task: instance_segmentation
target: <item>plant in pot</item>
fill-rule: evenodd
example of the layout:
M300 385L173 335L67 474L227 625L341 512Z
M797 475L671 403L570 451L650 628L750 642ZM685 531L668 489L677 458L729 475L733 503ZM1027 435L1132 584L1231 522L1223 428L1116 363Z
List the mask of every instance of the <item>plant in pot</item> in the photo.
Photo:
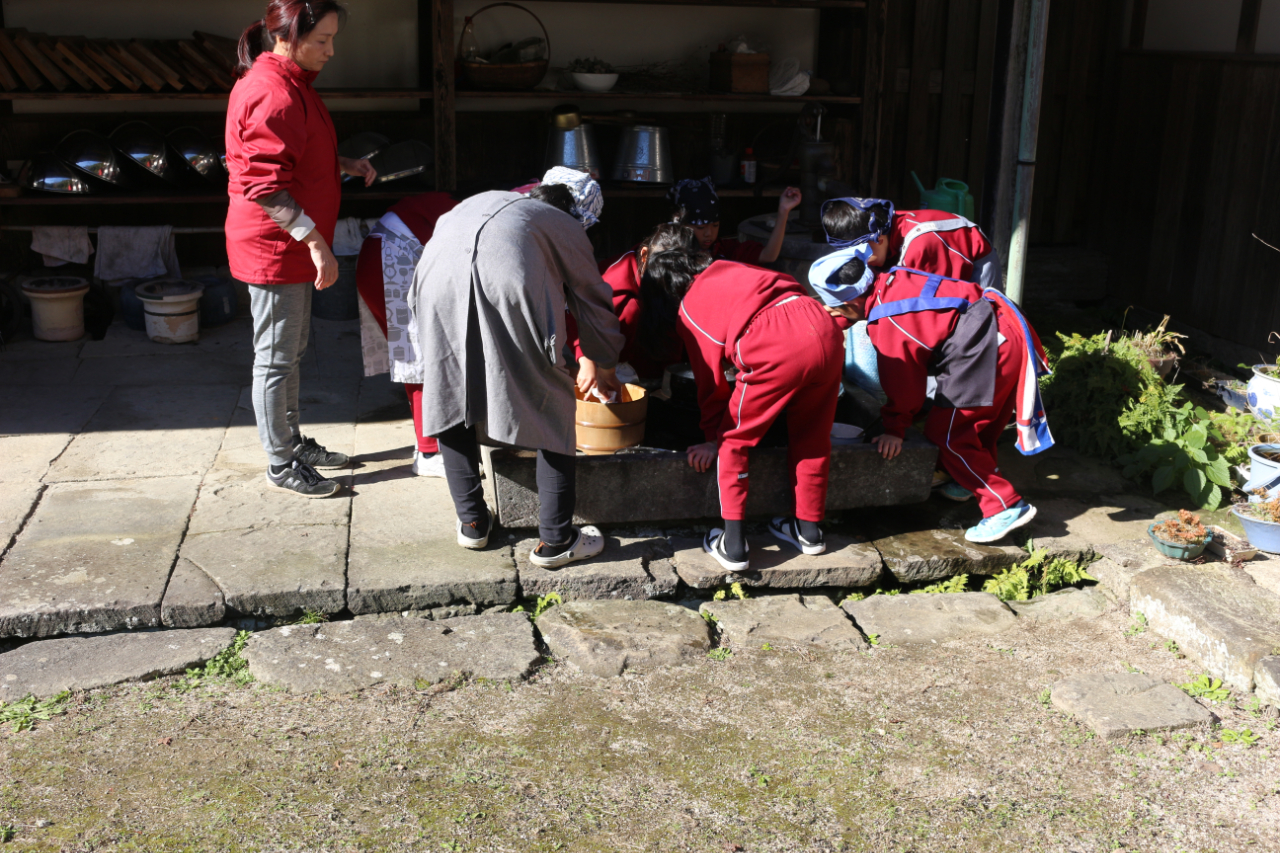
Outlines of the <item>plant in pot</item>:
M1146 355L1153 369L1161 378L1166 380L1178 364L1180 357L1185 354L1185 349L1180 341L1185 335L1167 330L1167 325L1171 319L1170 315L1164 315L1162 321L1154 330L1141 333L1135 332L1130 337L1134 346Z
M1199 516L1184 509L1178 511L1178 517L1152 523L1148 529L1149 535L1158 550L1166 556L1182 560L1194 559L1202 554L1210 537L1209 533L1201 523Z
M1260 488L1254 491L1255 501L1234 504L1231 512L1240 520L1250 544L1259 549L1274 554L1280 553L1280 497L1271 498Z

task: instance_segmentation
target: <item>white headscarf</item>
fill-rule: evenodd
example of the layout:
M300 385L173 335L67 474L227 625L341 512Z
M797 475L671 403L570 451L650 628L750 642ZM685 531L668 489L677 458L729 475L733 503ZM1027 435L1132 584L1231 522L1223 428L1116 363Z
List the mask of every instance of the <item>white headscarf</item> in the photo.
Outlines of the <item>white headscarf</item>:
M603 199L599 184L586 173L565 167L559 166L548 170L542 179L541 184L562 184L570 190L575 202L571 212L583 224L584 230L597 223L603 208Z

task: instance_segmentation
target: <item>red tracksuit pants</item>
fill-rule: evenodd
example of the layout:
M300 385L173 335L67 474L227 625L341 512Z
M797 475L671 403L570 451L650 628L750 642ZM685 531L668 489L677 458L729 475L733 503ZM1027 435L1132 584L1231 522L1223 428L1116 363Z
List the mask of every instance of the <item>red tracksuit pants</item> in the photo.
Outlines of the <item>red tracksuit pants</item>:
M824 518L831 447L830 435L835 413L843 367L843 337L829 315L813 300L803 297L765 309L752 322L735 346L740 373L729 403L718 455L718 478L722 515L725 520L744 520L748 490L748 456L774 422L785 410L788 432L788 457L792 475L796 518L817 523Z
M1010 482L999 474L996 445L1000 436L1013 417L1020 378L1018 361L1013 357L1018 346L1023 346L1020 327L1016 330L1001 318L1000 330L1007 340L999 346L993 406L970 409L961 409L934 407L926 418L925 436L939 447L939 461L943 468L959 485L975 494L984 518L990 517L1016 505L1022 499Z

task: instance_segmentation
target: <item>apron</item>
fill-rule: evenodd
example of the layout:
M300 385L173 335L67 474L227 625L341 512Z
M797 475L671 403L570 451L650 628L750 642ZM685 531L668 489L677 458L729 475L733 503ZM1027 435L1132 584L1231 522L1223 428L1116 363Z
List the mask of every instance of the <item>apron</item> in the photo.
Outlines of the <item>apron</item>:
M381 255L387 325L385 340L375 322L361 303L361 327L366 376L389 371L392 382L420 385L423 380L417 324L414 320L409 294L417 264L424 247L397 215L388 212L370 231L369 237L381 236Z

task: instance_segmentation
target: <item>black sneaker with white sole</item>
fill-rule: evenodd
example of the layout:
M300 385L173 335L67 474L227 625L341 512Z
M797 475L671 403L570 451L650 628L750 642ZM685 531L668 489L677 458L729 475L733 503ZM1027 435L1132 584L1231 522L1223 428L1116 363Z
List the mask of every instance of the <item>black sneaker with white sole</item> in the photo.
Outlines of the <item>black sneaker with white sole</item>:
M727 554L724 547L724 530L720 528L714 528L704 537L703 547L704 551L709 554L727 571L734 573L750 571L749 556L746 560L740 561L732 560Z
M309 498L323 498L331 496L341 488L336 481L326 478L320 474L309 464L299 459L295 459L290 467L276 475L269 467L266 475L268 482L278 488Z
M806 555L818 555L825 552L826 546L821 537L815 542L808 541L800 534L797 520L793 517L776 517L769 523L769 530L774 537L790 544Z
M316 442L313 438L304 437L293 448L295 459L300 460L314 468L342 468L347 466L350 460L348 455L338 452L330 451Z

